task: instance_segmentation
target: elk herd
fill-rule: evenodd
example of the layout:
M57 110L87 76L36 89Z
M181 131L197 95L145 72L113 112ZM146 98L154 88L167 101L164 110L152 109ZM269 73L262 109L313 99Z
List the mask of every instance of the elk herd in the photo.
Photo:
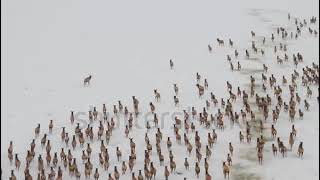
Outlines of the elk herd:
M60 144L52 144L51 137L54 129L60 129L60 127L55 127L53 119L49 121L48 132L39 123L34 130L34 137L26 151L25 157L14 152L14 142L9 142L8 155L9 161L17 170L11 170L10 180L17 180L16 173L23 171L26 180L36 179L40 180L63 179L101 179L101 175L105 173L108 180L118 180L128 173L132 180L154 179L158 178L171 179L173 174L179 174L178 168L182 167L187 171L193 171L197 178L203 177L207 180L214 179L214 175L210 168L215 160L213 152L218 141L224 141L224 137L219 136L219 132L225 131L229 121L231 125L244 125L240 132L236 132L239 137L238 142L244 146L251 145L251 138L256 138L256 156L257 164L263 165L265 153L271 152L275 159L279 150L282 158L286 158L288 153L296 153L297 158L303 158L304 150L303 142L298 142L300 132L294 126L295 122L303 119L305 111L309 111L311 105L308 101L315 97L312 88L319 85L319 66L315 62L308 66L304 64L304 58L300 51L289 55L286 40L297 40L302 34L305 28L311 36L317 36L318 32L307 25L317 23L317 18L312 17L309 22L293 18L288 14L288 21L293 22L296 27L293 31L284 27L278 27L269 37L257 38L258 34L254 31L250 31L252 40L251 47L244 50L243 54L245 59L249 59L254 55L264 56L269 49L275 55L275 66L294 65L294 69L289 77L282 76L277 78L275 74L270 74L270 68L263 63L261 77L250 76L249 88L236 86L227 80L225 90L227 97L218 98L213 92L209 92L208 80L196 72L194 87L198 93L193 95L204 101L205 107L198 109L192 107L190 112L183 110L183 117L175 116L172 122L173 130L171 136L160 128L157 106L163 100L158 89L153 89L154 101L149 103L150 110L153 120L146 123L144 131L144 146L139 138L132 135L137 131L142 131L135 128L134 124L142 112L137 97L132 96L132 104L124 105L120 100L108 111L105 103L101 107L101 112L95 107L87 113L90 124L83 128L76 121L74 111L70 112L70 125L73 131L61 126ZM238 149L234 142L227 142L225 148L227 152L219 167L213 167L227 179L232 175L233 157L237 155L234 150ZM241 52L235 49L236 43L229 38L228 42L229 48L234 48L234 55L226 55L232 71L234 71L233 59L236 59L236 71L242 71L240 60ZM121 116L126 123L123 136L113 135L116 128L116 118ZM178 106L181 98L178 84L173 84L173 105ZM110 141L116 138L128 142L128 147L110 146ZM187 151L184 161L179 161L177 157L183 155L174 153L173 149L179 147ZM279 132L289 128L288 139L279 136ZM293 125L289 127L276 126L281 121L288 121ZM92 76L90 75L83 80L84 86L89 86ZM226 46L223 39L217 38L218 48ZM137 152L137 146L143 146L145 152ZM174 70L174 62L170 59L169 64L171 70ZM209 52L213 54L213 45L208 45ZM59 146L59 151L53 151L52 146ZM273 44L271 48L263 45L267 43ZM102 114L102 120L98 118L98 113ZM216 107L217 113L210 112ZM77 149L81 154L74 153ZM205 94L210 94L207 100ZM116 164L112 160L115 156ZM137 170L137 166L143 168ZM204 136L201 132L206 132ZM92 126L96 123L97 127Z

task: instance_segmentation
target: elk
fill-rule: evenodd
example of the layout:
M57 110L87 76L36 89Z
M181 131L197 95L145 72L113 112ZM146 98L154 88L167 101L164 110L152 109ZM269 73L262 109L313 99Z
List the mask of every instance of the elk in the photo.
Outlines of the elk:
M228 152L227 157L228 166L231 166L232 164L232 159L229 153Z
M90 81L92 77L90 74L89 76L85 78L83 82L84 82L84 86L89 85L90 85Z
M290 149L291 151L292 149L292 147L294 143L293 133L290 133L289 139Z
M196 162L195 167L195 171L197 178L199 178L200 170L200 168L198 162Z
M35 136L37 137L40 133L40 125L39 123L35 129Z
M274 125L271 126L271 132L273 140L276 136L277 134L277 131L274 127Z
M309 99L312 95L312 91L308 85L307 90L307 97L309 97Z
M277 58L277 63L279 64L283 64L283 59L281 59L278 55Z
M255 32L253 31L251 31L251 36L254 37L255 37Z
M15 154L15 166L17 170L19 170L21 163L21 162L18 157L18 154Z
M272 145L272 149L274 157L275 156L277 155L277 148L273 143Z
M167 166L165 166L165 168L164 175L166 180L168 180L168 178L170 174L170 173Z
M177 84L173 84L174 86L174 91L177 96L178 94L178 89L179 91Z
M212 52L212 48L209 44L208 46L208 49L210 53Z
M224 161L223 164L223 169L224 179L226 179L228 177L229 180L229 174L230 172L229 167Z
M185 169L188 170L189 170L189 163L187 159L188 158L185 158L184 163Z
M229 151L231 155L232 157L233 155L233 147L230 141L229 143Z
M232 40L230 39L229 38L229 43L230 47L233 47L233 43L234 44Z
M216 39L218 43L218 45L223 46L224 45L224 41L219 39L219 38Z
M10 143L8 150L8 156L10 163L12 163L13 157L13 143L11 140Z
M310 104L306 101L308 100L304 100L304 106L307 111L309 110Z
M154 89L155 100L158 101L160 100L160 93L156 90L158 89Z
M95 171L94 175L94 179L97 180L99 179L99 175L98 168L96 168Z
M200 98L204 93L204 87L198 84L196 85L198 89L198 92Z
M263 154L262 149L258 149L258 158L259 164L262 164L263 156Z
M245 50L246 57L248 60L250 56L248 50Z
M298 149L298 156L302 158L303 156L304 150L303 146L303 142L300 142Z
M49 132L52 133L53 125L53 120L50 120L49 127Z
M239 133L240 143L242 143L244 138L244 136L241 131Z
M174 64L171 58L169 62L170 66L170 69L173 69Z

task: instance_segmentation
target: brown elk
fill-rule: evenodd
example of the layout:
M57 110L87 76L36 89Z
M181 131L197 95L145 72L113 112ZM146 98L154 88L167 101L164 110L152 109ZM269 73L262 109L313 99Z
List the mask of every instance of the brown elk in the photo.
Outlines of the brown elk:
M49 127L49 132L52 133L53 125L53 120L50 120Z
M239 133L240 143L242 143L244 138L244 136L241 131Z
M232 157L233 155L233 147L230 141L229 143L229 151L231 155Z
M277 148L273 143L272 145L272 149L274 157L275 156L277 155Z
M274 127L274 125L272 125L271 128L271 134L273 139L276 137L277 133L277 131Z
M198 89L198 92L200 98L204 93L204 87L198 84L196 85Z
M168 180L168 178L170 174L170 173L167 166L165 166L165 168L164 175L166 180Z
M290 149L291 151L294 143L294 138L292 133L290 133L289 140Z
M19 170L21 163L21 162L18 157L18 154L15 154L15 166L17 170Z
M99 179L99 175L98 168L96 168L95 171L94 175L94 179L97 180Z
M156 90L158 89L154 89L155 99L157 101L161 100L160 99L160 93Z
M11 140L10 143L8 150L8 156L10 163L12 163L13 157L13 143Z
M199 178L200 170L200 168L198 162L196 162L195 167L195 171L197 178Z
M262 149L258 149L258 155L257 153L259 164L262 164L263 158L263 153Z
M228 166L231 166L232 164L232 159L229 153L228 152L227 157Z
M298 156L302 158L303 156L304 150L303 146L303 142L300 142L298 149Z
M223 169L224 179L226 179L228 177L229 180L230 169L229 171L229 167L224 161L223 164Z

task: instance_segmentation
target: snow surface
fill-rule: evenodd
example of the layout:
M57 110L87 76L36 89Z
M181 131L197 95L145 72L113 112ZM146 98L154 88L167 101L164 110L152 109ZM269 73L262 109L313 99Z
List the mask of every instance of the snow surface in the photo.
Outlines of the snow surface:
M161 102L155 103L157 114L164 114L162 132L173 140L173 151L179 174L170 175L169 179L196 179L194 171L194 151L190 158L187 154L185 146L176 144L172 127L173 122L171 115L194 106L199 111L205 104L204 99L208 98L211 91L219 97L228 97L226 91L226 80L230 81L233 86L245 89L249 82L249 76L254 75L260 83L261 73L251 74L255 70L262 70L262 63L268 64L270 70L268 77L272 72L279 78L283 75L289 76L295 67L290 62L281 66L277 65L271 48L266 49L266 57L259 57L259 61L248 61L244 59L243 52L251 43L250 31L254 30L259 38L264 35L268 37L275 27L283 25L294 29L293 22L287 22L287 12L300 19L319 15L319 1L313 0L302 1L292 0L194 1L164 1L156 2L141 0L130 1L74 0L67 1L57 0L53 1L33 0L3 0L2 5L2 45L1 134L1 166L4 180L8 178L13 167L8 161L7 150L10 140L14 145L14 153L18 153L22 163L22 168L14 173L22 180L26 150L34 136L34 129L38 123L42 123L40 138L47 129L50 118L54 120L54 132L48 137L54 145L52 152L60 152L60 148L65 146L60 142L61 127L66 126L68 132L74 132L69 120L71 109L79 114L79 119L87 119L87 111L95 105L101 112L103 102L107 105L108 111L112 111L112 106L120 100L132 110L132 101L131 96L135 95L139 99L141 112L149 112L149 102L154 102L153 89L158 89L161 94ZM218 140L213 149L213 155L210 160L210 173L214 179L223 179L222 168L222 161L226 161L228 150L228 143L232 142L235 149L230 179L265 179L270 180L319 179L319 155L319 107L315 93L310 101L311 110L305 113L304 120L296 120L294 123L299 133L292 152L288 152L288 158L272 157L270 141L265 145L264 165L257 165L254 137L250 145L239 143L238 134L242 126L228 124L224 131L217 130ZM318 55L319 39L311 36L305 31L299 39L288 42L289 54L300 52L304 55L305 62L299 66L299 70L305 65L309 65L313 62L319 63ZM121 167L115 157L115 147L119 146L122 151L123 159L127 160L130 151L129 140L124 137L124 118L120 114L118 128L114 131L108 148L111 156L110 163ZM226 54L233 54L234 49L217 46L215 38L232 39L240 53L239 59L244 70L240 72L231 72L226 58ZM130 135L136 143L138 159L134 170L137 174L139 169L143 169L144 133L144 115L137 120L138 124ZM287 116L282 116L276 126L278 134L287 145L291 126ZM195 78L196 71L209 80L209 88L203 99L198 99ZM159 166L158 158L154 149L151 157L157 168L157 179L163 179L164 168ZM177 108L173 103L173 83L178 83L180 104ZM305 154L302 161L296 156L299 141L304 141ZM83 78L89 74L93 75L92 84L86 88L82 87ZM206 144L206 135L208 131L196 124L200 131L202 142ZM166 159L165 164L169 165L167 148L164 141L162 148ZM184 170L183 161L186 156L189 160L190 171ZM155 128L148 133L155 150L154 136ZM36 162L32 162L31 174L36 177ZM98 154L94 153L92 158L94 162L94 167L98 166ZM169 70L169 59L173 59L175 65L174 70ZM213 44L213 54L208 53L207 44ZM202 159L200 180L205 178ZM132 176L128 172L119 179L128 179ZM99 170L102 179L106 178L108 174ZM80 155L81 150L78 146L73 155ZM305 89L301 88L299 94L305 98ZM100 143L96 141L92 149L98 149ZM187 135L193 144L194 133ZM209 112L215 114L218 108L211 108ZM64 170L64 179L69 179L68 173ZM38 146L35 151L45 154ZM84 180L84 172L81 165L80 171ZM312 87L313 92L317 91L316 87ZM270 136L268 128L265 134ZM314 28L318 29L318 23Z

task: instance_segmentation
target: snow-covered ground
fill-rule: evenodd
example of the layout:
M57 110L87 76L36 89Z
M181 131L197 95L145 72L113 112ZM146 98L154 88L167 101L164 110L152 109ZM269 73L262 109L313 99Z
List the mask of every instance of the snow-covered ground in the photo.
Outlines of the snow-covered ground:
M279 80L284 75L289 78L294 69L292 61L283 65L276 64L269 36L279 26L284 26L290 30L295 28L294 23L287 20L288 11L294 18L306 19L319 14L319 1L280 0L206 1L168 1L154 2L142 0L128 1L97 1L74 0L70 1L14 0L3 0L2 5L2 38L1 141L1 166L4 180L9 178L11 166L6 155L10 140L14 143L14 153L18 153L23 167L15 173L20 180L23 176L26 150L34 136L34 128L41 122L41 137L48 129L49 120L54 120L54 129L49 138L54 146L51 152L60 152L60 148L65 146L60 140L61 127L65 126L68 132L73 133L74 126L69 121L70 111L75 111L79 122L86 127L88 111L95 106L101 112L103 102L111 114L113 106L119 100L132 111L132 95L139 99L142 113L129 136L134 138L137 148L138 159L134 169L137 175L139 169L143 170L145 122L149 117L149 102L153 102L157 113L162 119L161 131L173 141L173 151L178 173L171 175L168 179L196 179L194 171L195 151L189 158L184 145L176 144L172 126L175 113L182 119L182 110L188 110L194 106L199 112L212 92L218 97L227 98L226 81L249 91L248 87L250 74L257 78L257 84L261 84L261 72L263 63L269 67L268 77L273 73ZM230 179L263 179L272 180L315 179L319 178L319 110L319 105L316 99L318 87L312 86L313 96L310 100L311 108L302 119L294 121L298 134L293 149L286 158L272 156L271 142L266 142L263 165L258 165L255 148L255 137L250 145L240 144L238 134L243 127L238 125L230 126L228 119L225 131L217 130L218 141L213 148L213 154L209 161L212 179L223 179L222 166L228 152L228 143L232 142L235 149ZM319 38L309 35L306 29L297 40L287 40L289 58L294 53L300 52L304 57L304 62L298 66L299 74L302 67L313 62L319 63ZM124 124L126 120L121 114L117 120L119 124L114 131L108 148L111 156L109 173L116 164L120 170L122 164L116 161L115 148L119 146L126 161L130 152L129 141L124 135ZM249 49L251 45L251 30L256 32L256 42L263 36L267 36L266 56L257 56L258 60L245 60L244 49ZM287 144L291 126L287 115L282 114L276 126L280 138ZM240 51L241 72L231 72L226 58L227 54L233 55L234 48ZM202 99L198 99L195 78L196 72L208 79L209 87ZM155 148L155 129L151 129L148 133L154 149L151 158L157 168L157 179L163 179L164 166L160 167ZM180 107L175 107L173 101L174 92L172 87L175 82L179 87ZM207 130L195 121L202 142L206 145ZM304 141L305 154L302 160L296 156L299 141ZM91 73L93 76L90 87L83 88L83 78ZM165 164L169 165L168 151L164 140L162 148L165 158ZM153 89L157 89L161 94L161 102L154 101ZM31 173L35 179L37 172L36 160L31 166ZM226 47L219 47L216 42L216 38L225 39ZM74 153L80 165L81 148L77 147ZM189 159L190 170L186 171L183 164L185 156ZM94 167L98 167L98 152L92 155ZM230 49L227 45L228 37L235 41L235 47ZM306 88L299 87L299 94L305 99ZM270 137L270 118L264 135ZM92 144L93 149L99 149L100 144L97 140ZM202 159L200 180L205 178ZM101 180L109 175L100 168ZM169 59L174 60L174 70L169 69ZM194 133L188 133L189 140L194 144ZM128 179L132 176L128 172L119 179ZM213 45L213 53L208 52L207 44ZM46 154L38 145L35 152ZM217 108L212 108L207 111L215 115ZM288 101L288 91L286 87L284 98ZM64 170L64 179L69 179L68 173ZM241 110L240 101L234 109ZM84 180L83 166L79 168ZM318 29L318 23L311 28Z

